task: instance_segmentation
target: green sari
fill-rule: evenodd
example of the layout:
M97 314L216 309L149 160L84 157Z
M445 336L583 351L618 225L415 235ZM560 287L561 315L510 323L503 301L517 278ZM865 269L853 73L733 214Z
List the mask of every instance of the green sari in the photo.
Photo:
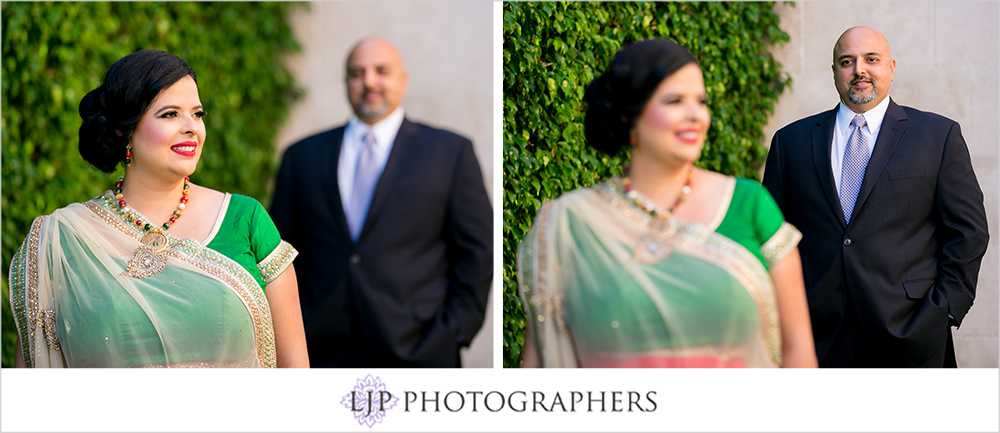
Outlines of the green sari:
M258 202L246 197L226 194L224 204L206 244L190 238L180 239L165 231L167 242L159 257L165 260L163 268L153 275L137 278L135 268L144 231L130 223L118 207L110 191L85 203L72 205L35 220L25 241L12 260L10 275L12 307L26 367L275 367L275 348L270 312L263 287L286 269L297 254L291 246L280 240L272 222Z
M543 205L532 228L520 245L518 261L521 298L542 366L549 367L772 367L781 365L780 327L775 296L768 269L794 249L801 235L785 221L767 191L756 182L730 177L725 200L711 225L686 224L671 218L665 227L650 228L650 217L625 197L620 179L614 178L593 187L580 189Z

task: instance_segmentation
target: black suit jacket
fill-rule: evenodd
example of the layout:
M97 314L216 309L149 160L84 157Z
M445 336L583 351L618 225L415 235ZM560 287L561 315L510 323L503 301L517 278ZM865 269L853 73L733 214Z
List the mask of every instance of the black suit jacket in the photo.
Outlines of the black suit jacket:
M338 187L337 168L345 127L340 127L305 139L287 148L278 176L271 215L283 238L301 252L295 264L310 361L315 367L460 367L459 348L468 344L482 325L492 277L492 213L471 141L455 134L404 120L400 127L382 175L376 187L369 213L356 245L350 236Z
M973 303L980 263L987 247L988 233L982 193L972 168L969 152L957 122L935 114L897 105L891 99L867 167L849 226L844 219L831 168L830 156L837 108L795 122L779 130L772 139L763 181L788 220L804 234L799 245L818 360L824 361L840 329L848 292L862 330L873 346L877 365L916 366L943 349L950 334L949 313L960 323Z

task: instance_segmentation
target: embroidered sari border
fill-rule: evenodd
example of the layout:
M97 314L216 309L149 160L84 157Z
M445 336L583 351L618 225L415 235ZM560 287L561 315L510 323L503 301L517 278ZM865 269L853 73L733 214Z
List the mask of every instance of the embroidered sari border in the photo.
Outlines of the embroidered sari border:
M298 251L287 242L282 240L276 248L263 260L257 265L261 273L262 279L266 284L270 283L283 273L291 264L298 254Z
M783 222L780 228L761 247L762 255L770 267L780 261L785 257L795 248L803 235L791 224L787 222Z
M552 284L552 276L550 272L549 241L553 224L553 208L558 206L558 202L546 202L542 206L533 224L532 228L519 245L518 254L519 289L521 302L526 314L526 326L530 329L541 365L545 367L574 367L578 365L576 355L564 314L564 295L559 286Z
M38 293L38 273L37 262L41 228L47 216L40 216L33 221L27 240L15 254L11 263L9 286L14 320L20 340L23 360L26 367L34 367L35 355L35 338L39 316Z

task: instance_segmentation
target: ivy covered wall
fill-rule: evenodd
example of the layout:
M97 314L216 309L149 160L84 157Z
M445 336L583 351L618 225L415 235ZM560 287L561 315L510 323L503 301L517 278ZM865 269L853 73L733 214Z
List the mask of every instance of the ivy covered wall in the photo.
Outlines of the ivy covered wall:
M584 109L583 96L587 85L607 67L618 50L629 43L650 38L667 38L686 46L701 63L713 122L698 166L727 174L755 179L765 157L763 129L780 94L791 81L767 50L774 44L788 41L770 2L724 2L660 3L590 2L546 3L503 3L503 25L503 205L503 363L505 368L520 366L525 318L517 293L516 250L543 201L619 173L626 153L611 158L586 146L583 130Z

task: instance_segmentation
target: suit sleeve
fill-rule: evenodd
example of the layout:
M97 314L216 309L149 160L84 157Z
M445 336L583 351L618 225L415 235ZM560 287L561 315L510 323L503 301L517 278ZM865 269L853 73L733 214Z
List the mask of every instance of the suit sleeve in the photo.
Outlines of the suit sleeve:
M473 151L471 142L465 141L453 171L452 189L448 200L445 232L448 249L448 268L449 288L448 299L444 314L446 322L457 331L457 343L466 347L483 323L488 295L493 275L492 209L485 190L479 165Z
M298 234L295 224L296 218L294 205L295 201L295 180L294 175L296 163L293 150L290 146L284 154L276 180L275 188L269 214L282 239L293 245L300 245Z
M762 181L762 185L766 188L782 213L787 215L787 210L785 198L785 190L781 163L781 159L779 143L780 130L773 136L767 157Z
M939 254L937 287L948 301L949 312L960 324L973 302L981 261L988 244L988 229L982 193L973 169L968 149L958 124L953 123L947 137L937 181L935 215L939 223L937 235L941 242Z

